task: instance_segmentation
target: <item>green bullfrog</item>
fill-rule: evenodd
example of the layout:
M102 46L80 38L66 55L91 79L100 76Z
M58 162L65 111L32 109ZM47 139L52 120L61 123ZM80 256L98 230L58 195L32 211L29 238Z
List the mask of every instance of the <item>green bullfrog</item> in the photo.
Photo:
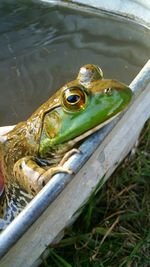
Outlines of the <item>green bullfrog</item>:
M27 121L19 123L12 131L0 137L0 173L1 179L4 183L4 191L1 197L0 228L5 228L7 224L11 222L18 213L43 187L53 176L54 174L59 172L72 173L72 171L64 167L64 163L72 154L77 152L76 145L83 139L92 134L119 114L123 110L127 107L132 97L132 91L128 86L116 80L108 79L104 79L102 70L98 66L89 64L84 66L80 69L76 79L66 84L61 88L40 107L33 114Z

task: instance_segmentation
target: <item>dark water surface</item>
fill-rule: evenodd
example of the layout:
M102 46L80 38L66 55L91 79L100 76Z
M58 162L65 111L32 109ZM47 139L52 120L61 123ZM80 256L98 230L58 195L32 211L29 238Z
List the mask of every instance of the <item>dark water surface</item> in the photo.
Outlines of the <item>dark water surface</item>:
M75 78L80 66L88 63L97 64L103 69L105 77L118 79L129 84L146 62L150 56L150 31L139 25L121 19L116 17L106 15L102 13L92 14L65 8L52 7L29 1L3 1L0 1L0 126L14 124L25 119L56 90L65 83Z

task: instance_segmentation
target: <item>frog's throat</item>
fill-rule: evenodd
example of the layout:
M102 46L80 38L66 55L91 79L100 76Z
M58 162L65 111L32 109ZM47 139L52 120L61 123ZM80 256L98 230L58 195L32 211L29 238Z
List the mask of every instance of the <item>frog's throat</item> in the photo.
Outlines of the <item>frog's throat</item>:
M71 147L75 145L73 144L75 144L87 137L101 128L110 122L119 115L122 111L119 112L115 115L102 123L101 123L95 127L82 134L79 136L78 136L75 138L67 142L67 145L71 146Z

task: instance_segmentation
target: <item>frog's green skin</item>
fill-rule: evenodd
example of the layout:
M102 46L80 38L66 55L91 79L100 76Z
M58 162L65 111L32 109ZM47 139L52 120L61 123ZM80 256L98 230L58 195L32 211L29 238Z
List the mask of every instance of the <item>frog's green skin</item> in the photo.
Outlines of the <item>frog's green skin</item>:
M0 163L5 185L5 190L3 200L5 199L5 205L2 203L2 211L4 219L11 221L17 211L12 211L15 204L12 200L12 196L17 192L13 189L19 187L30 195L32 196L39 192L43 186L47 183L54 173L61 172L71 172L63 167L64 160L69 157L70 153L66 157L65 153L73 148L78 142L98 129L108 122L125 108L131 100L132 92L129 87L115 80L103 79L103 74L100 68L94 65L86 65L81 68L77 77L74 81L68 83L59 90L30 117L27 121L20 123L9 133L1 137L0 142ZM11 210L11 216L6 216L7 211ZM6 199L7 201L8 210L5 211ZM59 162L65 155L65 159ZM18 204L22 197L18 198Z

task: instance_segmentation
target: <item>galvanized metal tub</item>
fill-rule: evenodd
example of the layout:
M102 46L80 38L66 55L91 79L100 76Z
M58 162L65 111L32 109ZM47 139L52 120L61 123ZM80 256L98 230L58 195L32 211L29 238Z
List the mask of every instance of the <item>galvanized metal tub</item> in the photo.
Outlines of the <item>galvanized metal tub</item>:
M0 236L0 254L1 258L0 263L1 267L37 266L39 262L39 258L49 244L61 238L64 228L75 220L79 213L78 210L86 202L90 195L97 187L101 187L135 143L144 124L150 115L150 62L148 62L144 68L130 85L135 94L133 101L127 111L118 118L90 137L81 145L80 149L82 153L74 155L70 158L66 165L72 168L76 174L74 177L69 175L57 174L7 228ZM101 9L106 12L110 12L125 17L132 19L148 27L150 23L150 6L149 1L127 1L123 4L121 0L115 1L89 1L79 0L77 1L45 1L53 4L64 5L70 5L74 8L81 8L74 3L82 4ZM136 127L130 132L131 126L136 121ZM120 141L125 140L128 135L128 143ZM115 151L112 158L111 150Z

